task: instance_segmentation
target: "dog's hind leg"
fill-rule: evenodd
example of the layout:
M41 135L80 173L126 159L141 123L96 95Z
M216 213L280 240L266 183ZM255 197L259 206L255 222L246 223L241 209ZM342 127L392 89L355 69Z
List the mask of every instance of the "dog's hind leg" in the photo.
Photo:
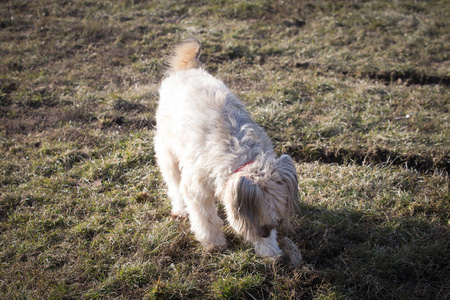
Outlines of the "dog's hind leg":
M186 217L187 213L183 197L180 192L179 188L180 188L181 175L177 160L176 159L169 150L165 149L156 146L155 149L158 161L158 164L163 177L168 189L168 195L171 201L172 208L171 215L176 218L179 217Z

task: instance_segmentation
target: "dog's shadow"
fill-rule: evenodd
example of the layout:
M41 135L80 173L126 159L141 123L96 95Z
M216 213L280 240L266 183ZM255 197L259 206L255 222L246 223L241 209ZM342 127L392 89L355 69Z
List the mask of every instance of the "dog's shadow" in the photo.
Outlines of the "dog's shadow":
M279 238L288 237L296 244L302 253L304 259L304 263L313 265L317 268L321 269L325 269L336 265L336 260L350 249L359 247L371 239L378 228L380 221L376 218L363 213L348 209L338 211L329 209L321 206L315 206L303 203L299 205L299 211L292 215L289 225L281 226L278 230L278 234Z
M377 291L378 295L387 295L393 290L400 289L408 295L412 289L427 290L428 286L431 294L441 292L445 283L444 275L450 271L449 264L450 234L446 228L412 216L388 216L381 212L363 212L348 208L337 210L306 204L300 204L299 212L291 219L291 228L280 228L279 233L279 238L287 236L298 246L303 257L302 268L314 273L318 282L330 282L345 286L359 285L354 287L360 291Z

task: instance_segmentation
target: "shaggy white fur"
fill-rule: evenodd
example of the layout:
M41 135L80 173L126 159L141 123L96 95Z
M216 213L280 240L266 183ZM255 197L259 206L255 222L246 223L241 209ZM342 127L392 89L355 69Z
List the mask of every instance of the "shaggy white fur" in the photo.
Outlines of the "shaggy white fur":
M157 159L163 177L168 187L168 194L171 200L173 216L188 216L196 239L209 249L226 247L226 240L221 230L223 223L217 213L216 201L220 201L224 206L230 226L254 245L257 254L265 256L276 256L282 253L277 244L275 227L288 217L290 212L296 204L298 187L297 176L294 163L287 154L277 158L270 140L261 127L255 124L251 119L243 104L234 96L224 84L201 68L198 58L201 49L200 42L194 39L190 39L179 45L175 50L169 64L170 68L160 87L160 100L156 115L157 126L154 142Z

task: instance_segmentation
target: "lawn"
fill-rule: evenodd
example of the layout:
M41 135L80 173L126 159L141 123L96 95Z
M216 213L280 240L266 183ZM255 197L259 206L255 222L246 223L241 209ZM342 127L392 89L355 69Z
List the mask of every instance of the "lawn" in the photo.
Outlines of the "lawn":
M450 299L450 198L449 189L450 155L450 6L447 1L242 1L59 0L20 0L0 2L0 299L362 299ZM299 176L300 210L292 218L291 229L282 228L279 235L291 238L302 252L304 263L294 269L255 255L252 247L225 225L229 250L207 254L190 232L188 220L172 220L165 186L156 164L152 144L159 85L165 73L165 60L174 44L193 35L203 42L202 60L208 71L225 82L246 105L254 120L268 132L278 154L287 153L294 158Z

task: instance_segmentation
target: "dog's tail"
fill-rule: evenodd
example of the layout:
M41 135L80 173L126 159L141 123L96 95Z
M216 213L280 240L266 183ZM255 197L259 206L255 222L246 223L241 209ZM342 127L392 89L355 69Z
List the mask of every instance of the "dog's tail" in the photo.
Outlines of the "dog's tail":
M199 61L199 57L201 50L201 45L200 41L195 38L189 38L176 46L173 52L168 61L168 66L170 71L179 71L202 67L201 66L201 62Z

